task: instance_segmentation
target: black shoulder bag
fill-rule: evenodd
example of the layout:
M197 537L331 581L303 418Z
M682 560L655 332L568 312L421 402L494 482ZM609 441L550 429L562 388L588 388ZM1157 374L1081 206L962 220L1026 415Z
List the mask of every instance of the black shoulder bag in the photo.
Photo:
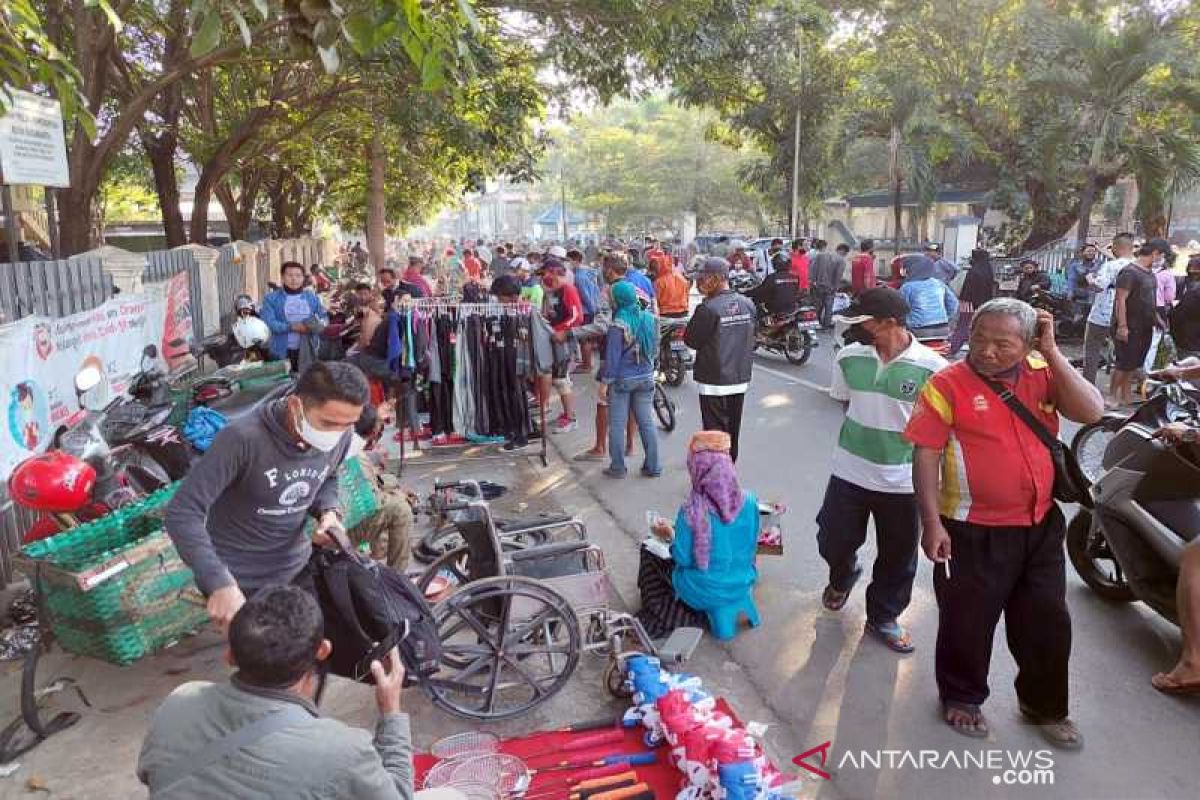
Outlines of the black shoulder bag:
M1083 473L1073 453L1037 419L1035 415L1005 386L980 376L983 381L1036 436L1049 450L1054 467L1053 497L1062 502L1079 504L1089 509L1094 506L1090 488L1092 483Z

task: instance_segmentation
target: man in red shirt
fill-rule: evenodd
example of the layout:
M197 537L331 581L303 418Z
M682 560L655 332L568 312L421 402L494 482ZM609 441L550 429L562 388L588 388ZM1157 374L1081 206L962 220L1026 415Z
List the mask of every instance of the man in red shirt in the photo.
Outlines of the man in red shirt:
M566 282L566 267L557 257L549 256L543 262L543 286L545 290L543 313L556 333L565 332L584 323L584 311L582 301L576 287ZM539 377L539 396L542 403L548 402L550 383L557 389L562 403L563 411L553 424L552 429L555 433L566 433L578 428L571 377L573 347L569 344L555 341L554 364L552 375Z
M867 290L875 287L877 283L875 256L873 249L873 239L863 239L860 244L860 253L853 258L851 265L851 273L852 292L855 297Z
M995 626L1004 613L1009 647L1019 668L1015 684L1021 711L1053 745L1066 748L1082 747L1082 735L1068 717L1068 671L1071 625L1065 599L1064 519L1052 496L1055 469L1049 451L1029 426L1008 407L1001 393L1015 398L1053 435L1058 435L1058 413L1081 424L1100 420L1104 408L1101 393L1070 365L1055 343L1053 317L1013 298L994 299L976 310L972 323L968 358L936 373L923 387L904 436L914 444L914 484L923 528L922 547L934 564L934 587L940 613L935 666L945 723L966 736L985 737L989 730L980 706L989 695L988 676Z
M791 245L790 263L792 273L796 276L800 291L806 291L810 288L809 273L809 258L804 239L794 239Z

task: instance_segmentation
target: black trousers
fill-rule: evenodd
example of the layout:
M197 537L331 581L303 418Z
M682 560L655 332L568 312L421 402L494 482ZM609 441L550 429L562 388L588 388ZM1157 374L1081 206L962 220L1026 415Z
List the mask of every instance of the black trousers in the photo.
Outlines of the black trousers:
M1065 599L1064 518L1056 504L1039 524L1026 527L993 527L941 519L951 538L950 580L942 566L934 567L934 587L939 609L939 626L936 649L936 676L941 699L980 705L989 695L988 677L995 627L1004 613L1008 645L1019 669L1014 685L1022 707L1043 720L1058 721L1068 715L1068 666L1071 643L1071 622Z
M866 540L868 519L873 517L875 525L877 553L872 572L872 579L866 593L867 619L874 624L892 623L909 606L913 581L917 571L918 515L914 494L875 492L836 477L831 476L817 520L819 528L817 537L820 554L829 566L829 584L839 591L849 591L862 573L856 553Z
M744 393L721 396L700 395L699 401L703 430L725 431L731 438L731 459L737 462L739 435L745 397Z

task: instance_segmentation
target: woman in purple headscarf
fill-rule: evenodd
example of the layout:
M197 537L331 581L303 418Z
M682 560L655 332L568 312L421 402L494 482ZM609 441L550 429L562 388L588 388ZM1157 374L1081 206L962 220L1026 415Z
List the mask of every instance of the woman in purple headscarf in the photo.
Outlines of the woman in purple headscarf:
M730 437L722 432L708 431L695 434L689 447L688 466L692 487L688 499L679 510L674 526L664 520L654 526L653 534L670 543L670 559L661 558L643 547L638 579L644 605L637 616L652 637L660 638L679 626L709 627L717 639L728 640L736 634L740 617L744 614L752 626L759 625L759 615L751 593L758 574L754 564L759 528L758 500L750 493L741 491L729 453Z

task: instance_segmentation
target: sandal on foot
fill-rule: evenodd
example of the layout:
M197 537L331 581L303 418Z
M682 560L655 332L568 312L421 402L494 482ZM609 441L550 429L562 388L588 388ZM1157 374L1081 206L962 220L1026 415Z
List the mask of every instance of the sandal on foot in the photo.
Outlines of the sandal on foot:
M907 630L895 621L884 623L874 623L868 620L865 624L865 632L876 637L894 652L905 654L913 652L914 646Z
M1053 746L1068 750L1077 750L1083 747L1083 737L1074 722L1067 718L1056 720L1049 720L1034 713L1022 704L1019 709L1025 721L1036 726L1044 739Z
M836 589L831 585L827 585L824 590L822 597L822 602L825 608L832 611L839 611L844 607L850 596L850 590L840 591Z
M952 701L943 701L943 721L959 734L972 738L986 738L990 732L986 719L979 705Z
M1151 682L1153 688L1166 695L1179 696L1185 696L1200 695L1200 679L1182 681L1174 677L1169 673L1158 673L1152 677Z

